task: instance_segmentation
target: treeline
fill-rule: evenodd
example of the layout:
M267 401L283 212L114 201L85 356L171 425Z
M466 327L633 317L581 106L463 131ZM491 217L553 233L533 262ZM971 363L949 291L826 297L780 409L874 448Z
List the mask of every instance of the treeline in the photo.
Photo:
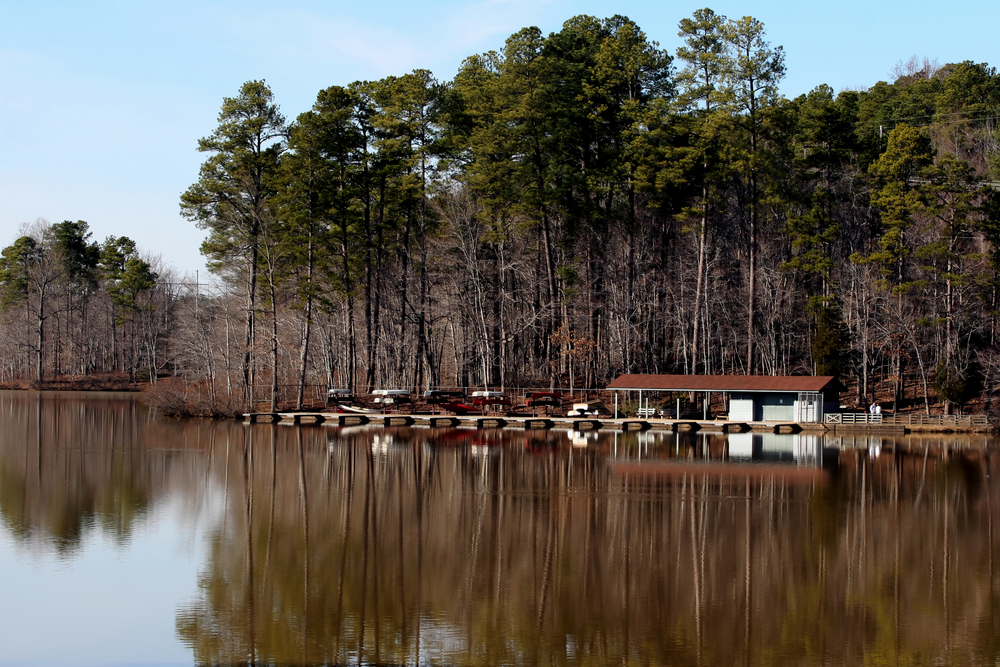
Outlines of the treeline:
M126 374L131 381L153 377L163 368L166 345L165 337L171 312L168 277L153 270L151 260L141 258L131 238L110 236L101 243L93 241L87 221L52 223L40 220L22 227L22 236L0 253L0 311L0 382L30 380L40 383L55 376L92 376L98 374Z
M704 8L678 25L683 46L672 56L626 18L575 17L547 37L532 27L512 35L501 50L469 57L450 82L423 71L320 90L313 108L288 124L265 81L250 81L223 103L216 130L198 143L206 158L198 179L181 198L182 213L209 233L201 249L228 289L210 297L177 299L149 374L171 372L243 401L302 402L309 384L360 388L507 385L598 386L622 372L836 374L856 383L859 402L879 392L903 403L960 405L995 383L1000 364L996 351L998 118L1000 81L994 67L970 62L943 65L914 60L898 65L894 82L837 94L825 84L791 101L777 92L785 70L783 50L768 43L762 24L749 16L733 21ZM18 369L44 355L41 333L35 343L20 347ZM37 288L29 286L4 302L41 302ZM8 307L6 327L30 317Z

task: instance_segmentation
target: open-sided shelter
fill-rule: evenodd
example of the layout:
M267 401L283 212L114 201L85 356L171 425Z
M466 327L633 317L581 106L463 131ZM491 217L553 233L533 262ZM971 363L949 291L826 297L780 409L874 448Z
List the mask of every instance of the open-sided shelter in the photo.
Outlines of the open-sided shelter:
M639 392L640 406L645 396L648 405L649 398L658 394L669 393L702 395L704 417L707 417L708 398L711 393L723 393L728 404L728 419L734 421L786 421L806 423L822 422L826 411L839 407L838 395L841 385L833 376L766 376L625 374L620 376L607 387L614 392L617 405L619 392Z

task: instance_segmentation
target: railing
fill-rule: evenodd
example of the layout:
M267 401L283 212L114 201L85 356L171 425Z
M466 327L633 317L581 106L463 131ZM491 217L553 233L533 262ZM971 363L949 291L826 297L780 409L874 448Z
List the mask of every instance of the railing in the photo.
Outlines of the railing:
M882 415L873 415L866 413L829 413L825 415L825 422L829 424L879 424L883 423Z
M829 413L825 415L825 424L881 424L904 425L923 425L967 427L976 426L989 426L989 421L985 415L880 415L873 415L866 413Z
M306 384L304 388L304 404L309 407L317 408L326 405L327 385L323 384ZM290 409L296 404L299 385L295 384L278 384L277 403L280 409ZM253 403L262 409L267 410L271 399L271 385L257 384L254 389Z
M928 425L951 426L989 426L989 421L985 415L900 415L884 417L883 423L907 425Z

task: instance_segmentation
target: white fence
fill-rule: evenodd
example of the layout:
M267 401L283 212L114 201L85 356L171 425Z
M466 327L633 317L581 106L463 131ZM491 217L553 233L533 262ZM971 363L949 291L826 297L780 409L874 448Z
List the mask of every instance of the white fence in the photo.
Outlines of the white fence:
M873 415L866 413L830 413L825 415L825 424L871 424L916 425L953 426L959 427L988 426L989 422L985 415L880 415Z

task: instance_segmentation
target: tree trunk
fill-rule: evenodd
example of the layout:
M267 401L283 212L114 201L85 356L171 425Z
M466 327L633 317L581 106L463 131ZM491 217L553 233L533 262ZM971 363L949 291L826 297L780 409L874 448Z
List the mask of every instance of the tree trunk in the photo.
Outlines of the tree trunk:
M701 309L705 277L706 261L706 249L709 207L708 200L708 187L703 184L702 193L702 209L701 226L699 237L696 285L693 318L693 328L691 348L692 372L696 374L698 370L699 338L700 331ZM707 171L707 163L703 168Z
M258 272L259 251L255 240L251 251L246 288L246 321L245 338L241 370L244 388L247 410L253 412L254 388L254 357L253 350L255 343L256 288Z

